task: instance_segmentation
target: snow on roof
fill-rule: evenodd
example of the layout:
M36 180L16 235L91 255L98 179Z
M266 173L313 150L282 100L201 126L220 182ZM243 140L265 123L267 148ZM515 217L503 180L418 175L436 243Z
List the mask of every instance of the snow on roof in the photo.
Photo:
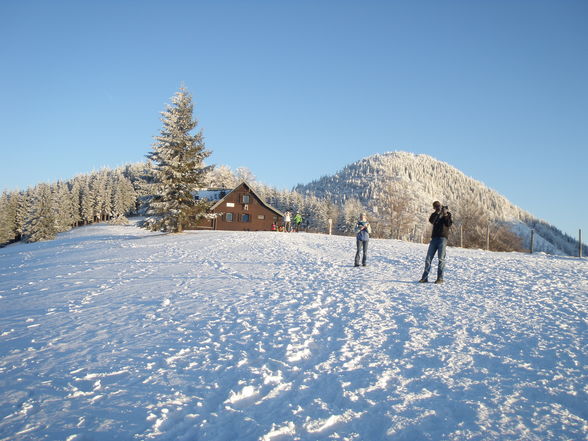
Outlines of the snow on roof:
M232 189L204 189L206 190L201 190L195 193L195 197L200 200L207 200L212 202L219 201L232 191Z

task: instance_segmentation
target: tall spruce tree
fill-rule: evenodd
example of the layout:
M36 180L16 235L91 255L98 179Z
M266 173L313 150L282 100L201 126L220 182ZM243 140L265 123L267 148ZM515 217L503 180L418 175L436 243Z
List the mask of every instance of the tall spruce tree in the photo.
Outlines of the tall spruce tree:
M56 225L56 219L55 210L52 198L51 187L47 184L40 184L33 190L33 200L25 228L24 236L27 242L35 242L45 240L50 240L54 239L58 231Z
M153 146L153 151L146 156L153 162L154 181L152 197L148 203L148 217L146 224L149 229L156 231L182 232L189 217L197 218L204 213L205 207L195 201L193 193L205 185L205 177L212 167L205 167L203 161L211 154L205 148L202 132L200 131L194 135L189 134L197 125L197 121L193 117L193 109L192 98L188 91L182 87L172 98L171 103L162 114L163 127Z
M127 213L131 212L134 207L136 198L136 194L131 182L123 175L122 170L118 170L114 172L113 178L112 205L112 213L115 218L119 218L124 217Z
M17 208L17 201L15 197L15 193L10 194L5 191L0 197L0 246L15 240L17 236L16 214Z

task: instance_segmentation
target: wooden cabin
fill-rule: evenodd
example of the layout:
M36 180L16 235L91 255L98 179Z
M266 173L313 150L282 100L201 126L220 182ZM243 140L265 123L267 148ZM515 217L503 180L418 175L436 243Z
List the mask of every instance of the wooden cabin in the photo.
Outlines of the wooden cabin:
M211 217L202 219L196 223L195 228L200 229L246 231L272 231L272 225L282 225L283 213L266 203L245 181L232 190L228 189L207 190L199 193L196 197L214 202L208 211Z

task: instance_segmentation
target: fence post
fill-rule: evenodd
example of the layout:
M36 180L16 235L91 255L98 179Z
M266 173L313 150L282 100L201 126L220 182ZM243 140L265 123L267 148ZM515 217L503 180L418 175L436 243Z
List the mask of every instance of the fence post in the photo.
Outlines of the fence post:
M489 222L487 226L486 243L486 250L489 251L490 247L490 225Z
M582 257L582 231L583 230L579 229L579 252L578 254L581 259Z
M332 220L330 217L328 220L328 234L331 235L332 233Z
M532 254L534 250L534 229L531 229L531 233L530 248L530 253Z
M460 224L460 247L463 248L463 224Z

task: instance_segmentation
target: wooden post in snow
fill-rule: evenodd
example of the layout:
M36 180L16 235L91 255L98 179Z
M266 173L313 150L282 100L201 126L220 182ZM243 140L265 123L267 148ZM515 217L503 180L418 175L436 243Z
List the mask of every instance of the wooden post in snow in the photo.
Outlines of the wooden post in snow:
M328 220L328 234L331 235L332 233L332 220L330 217Z
M490 226L489 222L487 226L486 243L486 250L488 250L489 252L490 246Z
M530 249L530 251L531 255L532 254L534 250L534 229L531 229Z
M583 230L579 229L579 252L578 254L581 259L582 257L582 231Z

